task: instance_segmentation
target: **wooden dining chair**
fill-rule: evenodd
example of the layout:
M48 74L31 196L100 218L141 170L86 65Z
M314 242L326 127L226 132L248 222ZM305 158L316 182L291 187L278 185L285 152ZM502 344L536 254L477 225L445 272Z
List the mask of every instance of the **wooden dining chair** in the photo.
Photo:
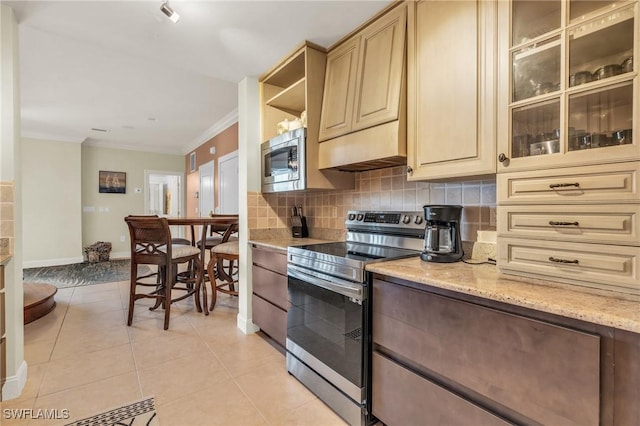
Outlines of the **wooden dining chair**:
M131 268L128 326L132 324L135 302L139 299L146 298L155 299L155 305L148 309L154 310L161 306L165 309L164 324L164 330L168 330L169 324L171 303L181 300L194 295L195 303L198 311L202 311L199 298L200 284L202 282L203 266L200 258L201 250L191 245L177 245L173 244L170 230L167 219L156 216L129 216L125 218L130 233L131 245ZM180 281L185 286L176 286L176 280L179 264L194 264L196 271L195 277ZM138 265L152 265L157 268L154 272L138 276ZM138 286L156 288L150 292L138 292ZM176 298L172 298L172 290L181 290L185 293Z
M226 232L228 228L228 225L222 224L213 224L209 226L209 236L203 241L199 240L196 245L200 248L203 243L206 250L211 250L215 246L222 243L228 240L232 240L237 237L233 235L228 236L227 240L223 241ZM233 217L237 218L239 215L223 214L218 215L211 215L211 217Z
M211 256L207 266L209 281L211 285L212 297L210 308L207 308L207 297L206 282L203 286L203 295L205 314L214 309L217 299L217 291L224 293L237 296L238 292L235 287L237 283L237 274L239 255L239 243L236 237L232 241L231 236L237 234L238 230L238 223L229 225L223 236L221 242L213 247L210 252ZM222 283L217 283L219 279Z

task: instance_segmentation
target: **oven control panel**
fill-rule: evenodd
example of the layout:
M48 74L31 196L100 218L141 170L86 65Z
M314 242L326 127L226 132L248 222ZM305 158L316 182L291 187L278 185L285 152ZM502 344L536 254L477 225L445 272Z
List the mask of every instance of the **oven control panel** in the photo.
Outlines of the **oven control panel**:
M421 211L418 212L414 211L407 212L397 211L348 211L345 223L348 230L353 224L359 228L364 227L387 227L417 229L424 229L424 213Z

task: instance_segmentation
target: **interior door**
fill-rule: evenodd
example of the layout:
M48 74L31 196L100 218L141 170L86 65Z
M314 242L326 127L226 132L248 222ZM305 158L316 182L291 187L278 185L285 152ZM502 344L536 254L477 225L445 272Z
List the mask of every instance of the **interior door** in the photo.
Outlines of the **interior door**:
M200 190L199 217L205 217L215 211L214 194L215 191L214 186L214 161L207 162L199 167Z
M218 159L219 181L219 207L217 212L223 214L238 214L239 208L239 188L238 184L239 180L238 152L236 151Z
M182 215L183 211L183 203L182 184L183 174L170 171L161 171L145 170L145 214L152 215L157 215L163 217L178 217ZM183 236L183 229L171 229L177 238Z

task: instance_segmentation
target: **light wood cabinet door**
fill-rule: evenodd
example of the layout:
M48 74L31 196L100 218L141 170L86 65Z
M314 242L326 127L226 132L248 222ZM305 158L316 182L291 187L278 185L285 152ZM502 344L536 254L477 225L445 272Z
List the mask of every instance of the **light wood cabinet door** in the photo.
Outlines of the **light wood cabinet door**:
M319 140L324 141L350 132L352 128L352 120L354 100L355 82L357 74L358 57L360 37L358 36L344 43L327 55L327 63L325 77L324 95L322 104Z
M354 113L352 130L355 131L398 119L402 83L404 79L405 38L406 28L406 6L397 8L386 14L363 30L360 36L360 41L358 74L356 80Z
M496 170L496 96L495 91L497 39L496 23L497 15L497 2L464 0L452 2L428 1L409 2L407 71L408 83L407 99L408 103L408 165L412 168L408 180L442 179L493 174Z

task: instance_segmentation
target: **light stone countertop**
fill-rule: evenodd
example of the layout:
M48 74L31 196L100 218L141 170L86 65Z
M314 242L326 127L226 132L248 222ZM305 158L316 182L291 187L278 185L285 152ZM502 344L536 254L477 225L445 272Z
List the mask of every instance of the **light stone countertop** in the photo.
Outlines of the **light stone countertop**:
M576 286L510 276L499 272L495 265L471 265L460 262L443 264L425 262L417 258L398 260L367 264L367 270L375 273L470 295L562 316L633 332L640 333L640 297L614 292L608 292Z

